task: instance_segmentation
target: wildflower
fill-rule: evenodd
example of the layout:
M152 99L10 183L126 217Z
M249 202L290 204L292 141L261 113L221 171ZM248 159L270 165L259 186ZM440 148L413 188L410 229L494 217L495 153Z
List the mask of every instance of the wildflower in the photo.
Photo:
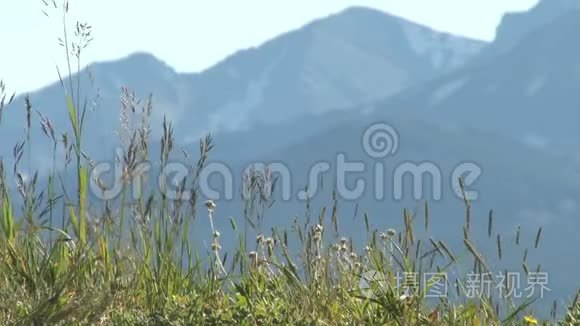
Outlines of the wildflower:
M405 303L405 304L409 305L413 303L413 295L409 295L405 293L406 294L401 295L399 298L400 301Z
M187 302L187 297L185 296L172 295L172 298L174 302L182 306L184 306Z
M205 206L207 207L208 213L208 217L209 217L213 230L213 220L214 216L213 214L215 210L216 206L214 202L211 200L207 200L206 202L205 200Z
M346 245L342 245L340 248L341 252L345 253L345 251L346 253L348 249Z
M370 246L365 246L364 250L366 251L364 252L370 253L372 250Z
M209 209L207 210L211 210L213 211L216 207L216 203L215 205L214 201L210 200L206 200L205 202L205 206Z
M263 234L259 234L256 238L256 243L258 244L262 244L264 240L264 238Z
M347 244L346 243L349 241L347 239L343 237L340 241L340 242L343 246Z
M315 232L313 236L313 240L316 242L319 242L321 238L321 234L317 232Z
M526 323L526 325L537 325L538 323L537 319L530 315L526 315L525 317L524 315L524 320Z
M439 319L439 307L438 307L430 313L428 317L432 324L438 321Z
M216 239L220 237L220 233L216 230L217 231L214 231L213 235L214 239Z
M313 238L313 240L317 243L321 240L322 236L322 233L323 229L322 225L318 224L314 227Z
M396 231L393 229L391 228L387 230L386 233L380 233L380 238L384 241L386 241L392 238L396 235Z
M357 258L357 254L353 252L350 254L350 258L353 260Z
M315 232L321 233L323 230L323 226L319 224L317 224L314 229Z
M340 246L337 244L333 244L332 246L332 250L336 252L338 252L340 250Z
M250 262L250 268L254 269L258 267L259 263L258 257L258 253L256 251L252 251L248 253L248 257Z
M212 243L211 247L213 251L219 251L221 248L222 247L218 244L220 243Z
M272 247L274 243L274 240L273 239L269 237L270 238L266 238L265 243L268 247Z

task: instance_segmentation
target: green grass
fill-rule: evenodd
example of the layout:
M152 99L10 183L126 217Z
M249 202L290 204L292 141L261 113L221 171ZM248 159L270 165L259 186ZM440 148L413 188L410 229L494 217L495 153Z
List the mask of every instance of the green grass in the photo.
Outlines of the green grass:
M403 296L394 277L403 273L445 272L464 263L466 259L473 261L475 270L487 271L487 261L470 240L470 204L466 200L465 253L454 253L441 241L430 238L417 239L417 216L404 212L404 230L371 230L365 215L367 242L358 248L349 240L328 235L338 231L336 197L330 214L321 206L316 222L297 225L289 230L275 230L251 240L231 219L231 226L237 235L238 249L228 253L221 251L219 232L212 221L219 218L219 202L200 202L199 176L213 147L211 136L200 140L199 157L191 165L195 172L193 178L184 182L193 186L190 200L171 200L162 196L163 189L145 189L135 201L129 201L125 191L119 198L106 202L103 210L93 207L89 199L90 160L84 155L82 143L87 111L79 97L80 92L72 77L71 56L76 58L79 68L81 51L90 41L90 26L76 25L73 41L66 32L62 38L68 62L68 76L61 79L67 106L61 111L69 117L71 137L64 133L59 138L49 119L39 113L40 124L46 136L53 144L53 161L64 160L66 172L52 170L46 189L37 189L37 177L27 181L21 174L22 157L30 158L31 148L30 130L35 122L30 99L26 99L27 125L25 140L15 146L12 172L17 182L16 192L10 190L5 160L0 161L0 320L3 325L83 324L112 325L194 325L201 324L264 325L268 324L327 325L381 324L386 325L525 325L534 312L527 301L479 295L474 298L468 298L466 278L459 277L457 283L447 284L454 296L427 300L426 293L431 284L418 284L409 295ZM125 186L138 178L144 185L146 176L134 174L138 161L158 157L161 165L166 164L175 149L171 124L164 120L161 153L150 153L149 119L152 109L150 100L138 107L131 107L131 92L123 92L121 96L127 105L122 109ZM252 195L245 205L257 208L266 203L261 195L267 172L255 171L245 180ZM211 250L205 254L192 243L191 232L199 218L208 218L212 225L205 240L211 242ZM580 325L580 304L577 296L570 304L560 325ZM381 282L371 282L368 290L361 289L360 284L370 270L384 276ZM77 189L66 189L61 179L74 172ZM208 216L195 217L197 207L206 207ZM1 96L0 112L13 99ZM428 206L426 208L422 227L429 229ZM251 226L257 223L248 212L245 221ZM59 147L65 154L64 158L56 156ZM498 236L498 255L503 249ZM556 312L554 308L552 320L546 322L554 323ZM492 235L492 216L488 232ZM63 6L63 18L68 9Z

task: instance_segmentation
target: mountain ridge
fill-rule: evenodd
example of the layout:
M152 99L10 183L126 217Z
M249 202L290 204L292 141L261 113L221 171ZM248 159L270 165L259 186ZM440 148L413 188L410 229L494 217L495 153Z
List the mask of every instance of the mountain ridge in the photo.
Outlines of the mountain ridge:
M86 117L91 120L86 133L95 136L85 142L87 153L97 156L103 148L111 148L117 144L115 133L119 128L121 87L130 87L138 98L145 99L152 93L154 102L152 132L153 138L160 135L160 122L165 117L174 124L177 139L191 141L208 132L217 133L248 129L258 125L269 125L306 116L314 116L392 95L412 84L418 83L458 64L474 55L484 43L459 37L440 37L446 33L436 33L393 16L369 9L353 8L318 20L268 41L256 48L235 53L201 73L180 73L161 60L150 54L138 52L115 61L96 62L81 73L81 99L85 95L98 104ZM30 94L32 106L38 106L58 129L69 125L60 108L66 107L60 83L56 82ZM24 96L18 96L5 113L5 121L24 121ZM0 136L4 139L17 141L22 133L21 127L16 123L2 126ZM410 34L420 41L427 40L421 54L417 54L409 43ZM9 156L11 149L8 141L0 146L0 153ZM442 65L434 66L432 56L438 56ZM467 47L456 46L454 42L465 43ZM39 151L39 158L49 154Z

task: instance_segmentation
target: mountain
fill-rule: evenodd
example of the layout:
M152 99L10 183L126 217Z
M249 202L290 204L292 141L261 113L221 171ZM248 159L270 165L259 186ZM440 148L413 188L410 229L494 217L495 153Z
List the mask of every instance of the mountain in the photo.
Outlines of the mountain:
M28 94L31 107L31 138L34 151L30 161L32 169L39 169L42 176L52 166L51 141L42 133L40 117L36 112L40 112L50 120L56 134L57 141L61 139L61 134L67 132L70 144L74 136L69 119L65 93L70 95L79 112L86 110L83 138L85 152L95 160L112 154L114 146L119 143L119 131L123 129L121 119L122 113L121 102L122 87L129 87L145 100L153 88L157 94L154 101L157 110L152 112L153 128L153 136L158 138L160 133L160 123L165 115L170 119L179 119L179 91L184 79L165 63L148 54L137 53L116 62L97 63L71 78L52 84L33 93ZM26 137L25 127L27 123L25 95L21 95L4 109L0 131L0 156L8 158L13 156L12 150L17 141L24 141ZM128 103L126 111L131 111L132 104ZM80 93L77 94L77 85L80 85ZM29 162L25 153L23 161ZM62 150L59 157L63 155Z
M449 129L472 129L488 131L509 137L524 144L569 156L574 155L579 135L576 121L580 119L580 46L572 32L580 28L580 10L572 10L540 28L529 33L514 47L484 64L466 66L452 73L411 88L383 102L381 106L388 106L390 111L397 111L405 115L415 116Z
M179 73L160 60L146 53L136 53L120 60L93 64L81 74L80 86L83 91L76 100L88 96L89 104L96 100L95 109L87 114L85 149L95 160L100 158L119 141L115 134L120 128L120 95L122 86L130 87L143 100L153 92L152 138L159 138L161 131L160 124L165 115L174 125L178 141L188 142L197 140L200 135L209 131L215 133L264 127L291 119L318 114L389 96L415 84L460 67L481 49L485 43L438 32L403 19L370 9L355 7L308 24L301 28L273 39L256 48L239 51L201 73L189 74ZM62 88L58 82L29 95L34 109L38 109L50 119L59 132L64 132L69 124ZM0 155L7 157L11 155L13 143L24 138L25 119L24 99L21 95L4 113L4 123L0 131ZM51 161L48 146L35 151L33 166L44 166ZM40 128L33 128L33 139L43 138Z
M264 44L257 49L241 51L201 74L190 76L195 86L191 88L192 100L191 105L202 118L195 122L200 128L208 127L212 130L233 130L250 127L253 123L279 122L310 114L349 106L394 94L408 86L461 66L483 47L484 43L437 32L403 19L372 10L355 7L309 24L298 30L281 36ZM209 121L204 120L204 116L209 116Z
M497 51L502 51L507 50L520 41L531 31L539 28L571 10L580 9L580 1L576 0L541 0L531 10L523 12L508 13L503 17L501 22L497 29L497 36L493 43L493 49Z

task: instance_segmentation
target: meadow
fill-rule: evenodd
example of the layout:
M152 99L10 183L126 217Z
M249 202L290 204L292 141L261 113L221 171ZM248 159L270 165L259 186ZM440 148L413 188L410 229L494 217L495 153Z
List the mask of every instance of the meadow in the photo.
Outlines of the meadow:
M70 119L67 130L56 130L49 119L36 109L36 104L26 97L23 141L15 143L12 159L0 158L0 322L5 325L202 325L206 324L259 325L535 325L543 324L580 325L580 292L564 308L555 302L550 306L551 318L542 321L532 306L539 297L517 298L508 279L490 278L490 287L506 289L507 295L475 291L473 275L500 275L489 267L487 256L501 257L507 246L519 244L519 232L512 241L510 230L495 230L493 213L488 216L488 230L474 230L471 225L471 203L465 199L465 223L460 237L464 244L463 252L454 252L443 240L417 237L417 230L428 231L432 220L427 203L424 208L425 214L418 216L407 210L403 213L404 229L377 230L370 228L367 215L363 228L348 232L366 232L367 243L354 243L339 226L338 198L328 207L305 207L305 219L286 229L272 229L251 237L233 218L227 223L236 236L237 249L227 253L221 246L222 236L214 221L228 219L220 214L220 202L204 198L199 189L200 172L206 165L214 145L211 135L200 139L197 157L190 156L189 164L195 172L191 178L182 181L180 192L189 192L188 200L168 198L164 189L149 187L135 200L126 195L136 179L145 185L149 176L137 173L136 166L142 161L155 160L163 167L177 150L171 122L163 120L161 139L151 139L151 112L155 109L147 99L137 106L131 91L121 93L120 142L124 148L121 180L125 190L116 198L99 203L93 202L89 185L94 163L83 149L84 129L89 113L74 75L80 73L80 55L92 38L90 25L76 24L71 35L62 35L62 47L69 63L65 73L59 75L67 107L57 108ZM34 150L30 131L38 127L52 146L54 168L46 183L39 182L36 173L27 178L23 173ZM252 195L246 204L247 209L269 205L262 192L266 180L272 179L267 170L255 170L246 179L246 187ZM205 231L209 251L195 246L191 230L197 226L199 219L207 219L211 227ZM472 241L473 232L486 234L497 250L483 254ZM2 111L14 100L0 83L0 125L17 122L1 120ZM540 275L541 267L527 266L527 250L521 260L521 276ZM447 273L455 267L469 265L475 274L453 275ZM542 244L542 231L539 227L532 250ZM242 217L251 228L257 223L248 212ZM65 176L75 176L75 187L64 181ZM153 142L159 143L160 152L150 152ZM96 180L105 189L106 181ZM67 16L66 4L61 14Z

